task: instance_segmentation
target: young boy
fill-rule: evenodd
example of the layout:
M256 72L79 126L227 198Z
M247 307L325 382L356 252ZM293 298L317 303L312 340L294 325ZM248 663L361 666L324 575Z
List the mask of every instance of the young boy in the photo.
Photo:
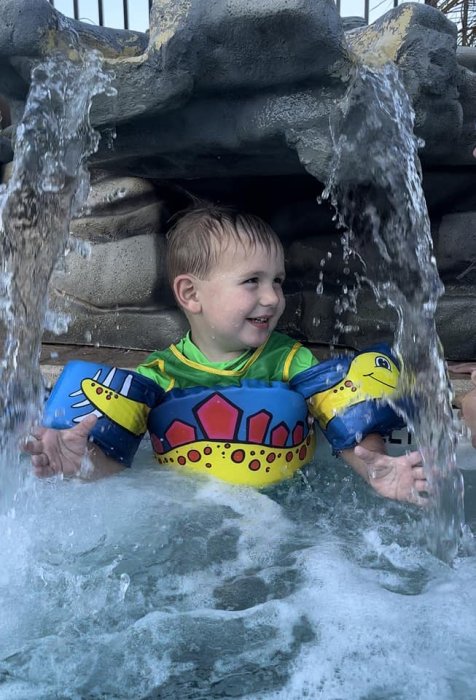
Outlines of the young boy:
M285 277L284 256L281 242L272 229L258 217L215 206L206 206L190 210L179 220L168 235L167 263L170 282L177 302L189 322L190 331L178 344L154 353L136 371L159 383L165 391L196 386L239 385L243 379L288 380L317 363L309 350L274 330L286 306L282 288ZM382 496L421 504L425 500L420 494L426 490L426 480L418 451L398 458L385 455L384 442L380 435L370 433L355 447L341 451L342 458ZM25 448L31 455L35 473L40 476L62 473L69 475L78 474L84 455L88 453L94 465L94 475L111 474L122 466L105 456L98 447L87 441L96 419L89 416L76 427L64 430L38 428L33 434L37 441L29 441Z

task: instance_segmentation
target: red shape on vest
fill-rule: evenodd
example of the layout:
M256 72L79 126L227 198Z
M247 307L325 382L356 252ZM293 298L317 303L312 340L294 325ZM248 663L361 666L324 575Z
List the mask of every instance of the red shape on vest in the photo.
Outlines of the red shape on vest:
M285 423L280 423L277 427L272 430L271 435L271 446L283 447L285 444L289 435L289 430Z
M166 431L165 436L171 447L174 447L196 441L196 432L194 427L179 420L174 420Z
M164 450L163 442L156 435L152 434L150 436L154 452L158 454L163 454Z
M203 431L205 436L213 440L222 440L233 441L237 436L240 422L243 411L217 392L209 397L194 409L194 413L200 426Z
M300 444L303 441L304 437L304 427L302 423L298 422L295 427L293 431L293 444L296 445Z
M272 417L270 413L264 410L263 410L249 417L247 423L247 441L250 443L263 444L265 441L265 436Z

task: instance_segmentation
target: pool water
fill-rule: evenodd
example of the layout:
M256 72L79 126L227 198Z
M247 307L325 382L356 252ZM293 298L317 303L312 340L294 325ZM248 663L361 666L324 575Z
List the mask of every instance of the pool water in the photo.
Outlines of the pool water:
M210 698L362 700L470 700L476 696L476 550L467 532L460 557L450 566L431 556L420 543L418 508L378 498L322 445L316 463L290 481L263 492L157 469L145 442L134 468L96 483L28 479L11 512L1 518L0 567L0 700L128 698L206 699ZM468 526L476 526L476 471L468 468L465 472Z

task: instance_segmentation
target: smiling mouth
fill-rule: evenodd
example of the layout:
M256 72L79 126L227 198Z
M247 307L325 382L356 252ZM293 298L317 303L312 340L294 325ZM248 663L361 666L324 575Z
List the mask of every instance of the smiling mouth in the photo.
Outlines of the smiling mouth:
M363 376L372 378L375 381L390 388L394 389L396 388L395 385L390 384L383 381L373 376L373 373L363 375Z
M268 325L269 323L270 317L257 317L255 318L248 318L247 320L252 324L257 326L261 326Z

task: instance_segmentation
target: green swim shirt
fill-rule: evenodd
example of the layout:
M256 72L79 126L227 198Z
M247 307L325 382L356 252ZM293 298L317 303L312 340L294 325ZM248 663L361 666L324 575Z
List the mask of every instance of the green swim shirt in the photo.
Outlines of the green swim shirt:
M194 386L202 386L209 387L217 385L231 386L240 384L242 379L257 379L263 381L289 381L292 377L318 363L316 359L309 350L296 341L281 333L273 332L264 344L255 349L247 351L238 357L225 362L210 362L192 341L189 333L176 344L172 344L165 350L153 352L144 363L137 367L137 372L155 381L166 391L176 388L182 389Z

